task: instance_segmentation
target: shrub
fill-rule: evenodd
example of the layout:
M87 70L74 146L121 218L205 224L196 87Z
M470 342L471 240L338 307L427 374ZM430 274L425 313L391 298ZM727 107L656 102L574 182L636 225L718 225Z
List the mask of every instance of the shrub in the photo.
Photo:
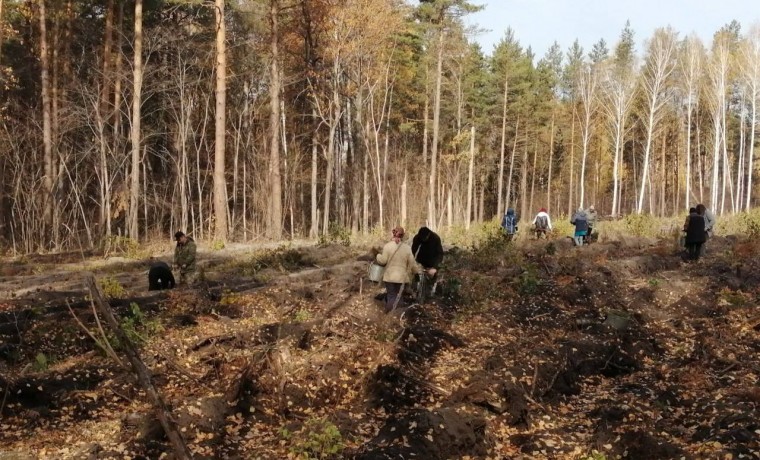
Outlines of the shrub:
M328 232L319 236L318 245L325 246L336 243L346 246L350 246L351 242L351 230L336 223L331 222L328 227Z
M294 319L295 322L305 322L309 321L312 317L312 316L311 312L305 309L301 309L295 314Z
M249 260L234 265L230 267L244 276L250 277L254 276L260 271L266 268L270 268L285 271L292 271L308 265L312 265L313 261L304 255L301 251L286 247L282 247L275 249L262 251L253 255Z
M280 432L281 436L291 444L289 448L291 454L301 459L316 459L320 460L324 459L337 458L344 449L345 445L341 434L336 425L326 419L318 418L311 418L305 423L301 429L293 433L283 428Z
M211 249L215 251L219 251L225 248L225 242L221 240L214 240L211 245Z
M103 241L103 252L105 257L117 255L132 259L138 259L143 256L143 252L138 242L132 238L121 236L111 236Z
M100 280L100 287L105 297L109 299L122 299L127 297L127 293L126 289L122 286L118 280L112 277L107 277Z
M41 372L48 370L51 363L47 356L43 353L39 352L35 357L35 360L32 366L34 371Z
M135 345L140 345L146 342L150 336L154 335L163 329L159 321L154 319L153 320L147 319L137 303L130 303L130 314L121 320L120 325L128 339ZM109 341L115 349L119 349L122 345L115 335L110 335Z
M518 291L524 295L531 295L536 293L541 285L541 281L538 276L536 266L529 264L524 267L523 272L519 275L517 283L518 283Z

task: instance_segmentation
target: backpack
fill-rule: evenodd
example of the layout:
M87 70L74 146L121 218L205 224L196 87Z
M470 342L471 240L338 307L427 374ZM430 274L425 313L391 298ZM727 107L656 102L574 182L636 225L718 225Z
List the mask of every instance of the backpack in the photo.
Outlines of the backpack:
M515 215L505 215L504 218L503 227L507 233L512 233L516 232L516 226L517 220Z
M547 216L543 215L538 215L540 216L537 216L535 225L537 229L541 229L544 230L548 228L548 220Z

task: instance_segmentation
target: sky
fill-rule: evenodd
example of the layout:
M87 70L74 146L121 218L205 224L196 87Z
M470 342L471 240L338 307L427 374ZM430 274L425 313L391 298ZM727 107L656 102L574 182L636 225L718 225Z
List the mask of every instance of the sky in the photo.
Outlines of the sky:
M556 39L565 52L577 37L586 54L600 38L604 38L610 51L618 40L628 19L634 32L638 51L642 50L644 40L652 35L656 28L671 25L681 37L695 33L707 43L711 42L713 34L723 26L735 19L741 23L743 33L754 23L760 23L760 0L471 0L473 4L486 5L483 10L468 16L467 23L487 30L474 37L485 53L490 54L509 26L513 29L516 38L524 48L531 47L538 60L542 57Z

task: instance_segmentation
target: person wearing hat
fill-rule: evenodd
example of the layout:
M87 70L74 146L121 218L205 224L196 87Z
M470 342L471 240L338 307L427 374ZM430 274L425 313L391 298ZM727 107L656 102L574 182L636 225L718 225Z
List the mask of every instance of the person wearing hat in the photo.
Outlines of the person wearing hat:
M196 278L196 245L193 239L180 231L174 234L176 242L177 242L174 255L174 263L179 271L179 284L192 285Z
M421 271L415 260L411 247L403 242L405 231L401 226L392 229L392 240L385 244L381 252L375 257L378 264L385 266L383 277L383 281L386 287L385 306L385 311L389 312L397 308L403 307L402 295L404 286L410 284L412 274Z

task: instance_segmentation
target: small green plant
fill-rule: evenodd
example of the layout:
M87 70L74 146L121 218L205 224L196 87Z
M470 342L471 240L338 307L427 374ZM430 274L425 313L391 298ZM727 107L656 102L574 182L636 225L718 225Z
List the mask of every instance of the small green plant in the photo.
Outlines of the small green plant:
M306 322L310 320L311 320L312 316L311 312L305 309L301 309L295 314L294 318L294 322Z
M648 281L649 286L654 289L656 289L660 286L661 282L661 280L657 278L650 278Z
M47 356L43 353L39 352L35 357L35 360L32 367L35 371L40 372L47 371L51 363Z
M318 246L326 246L335 243L350 247L351 241L351 230L336 223L330 223L328 227L328 232L319 236Z
M547 255L551 256L555 255L557 251L557 247L556 246L553 242L548 242L545 248L545 251Z
M117 255L132 259L136 259L141 258L143 252L138 242L132 238L121 236L109 236L103 243L103 252L106 257Z
M112 277L106 277L100 281L100 286L102 291L106 298L113 299L121 299L127 297L127 290L123 287L119 281Z
M596 450L593 450L590 454L584 457L583 460L607 460L607 458L605 454L600 452Z
M211 245L211 249L215 251L219 251L225 248L225 242L221 240L214 240Z
M126 336L133 344L140 345L146 342L150 336L154 335L162 330L162 326L158 320L152 320L148 319L137 304L133 302L130 305L130 314L121 320L120 325ZM122 345L115 336L111 335L109 340L115 349L121 348Z
M280 430L280 434L282 438L290 443L289 449L292 455L305 460L324 460L338 457L340 453L344 450L345 446L342 436L336 425L326 419L318 418L313 418L306 421L302 428L296 432L291 432L285 428Z
M651 236L655 236L659 231L662 223L656 218L648 214L629 214L624 219L625 226L629 234L640 237Z
M541 282L538 277L536 268L531 263L524 268L523 272L519 275L517 283L518 291L524 295L530 295L535 294L540 286Z

